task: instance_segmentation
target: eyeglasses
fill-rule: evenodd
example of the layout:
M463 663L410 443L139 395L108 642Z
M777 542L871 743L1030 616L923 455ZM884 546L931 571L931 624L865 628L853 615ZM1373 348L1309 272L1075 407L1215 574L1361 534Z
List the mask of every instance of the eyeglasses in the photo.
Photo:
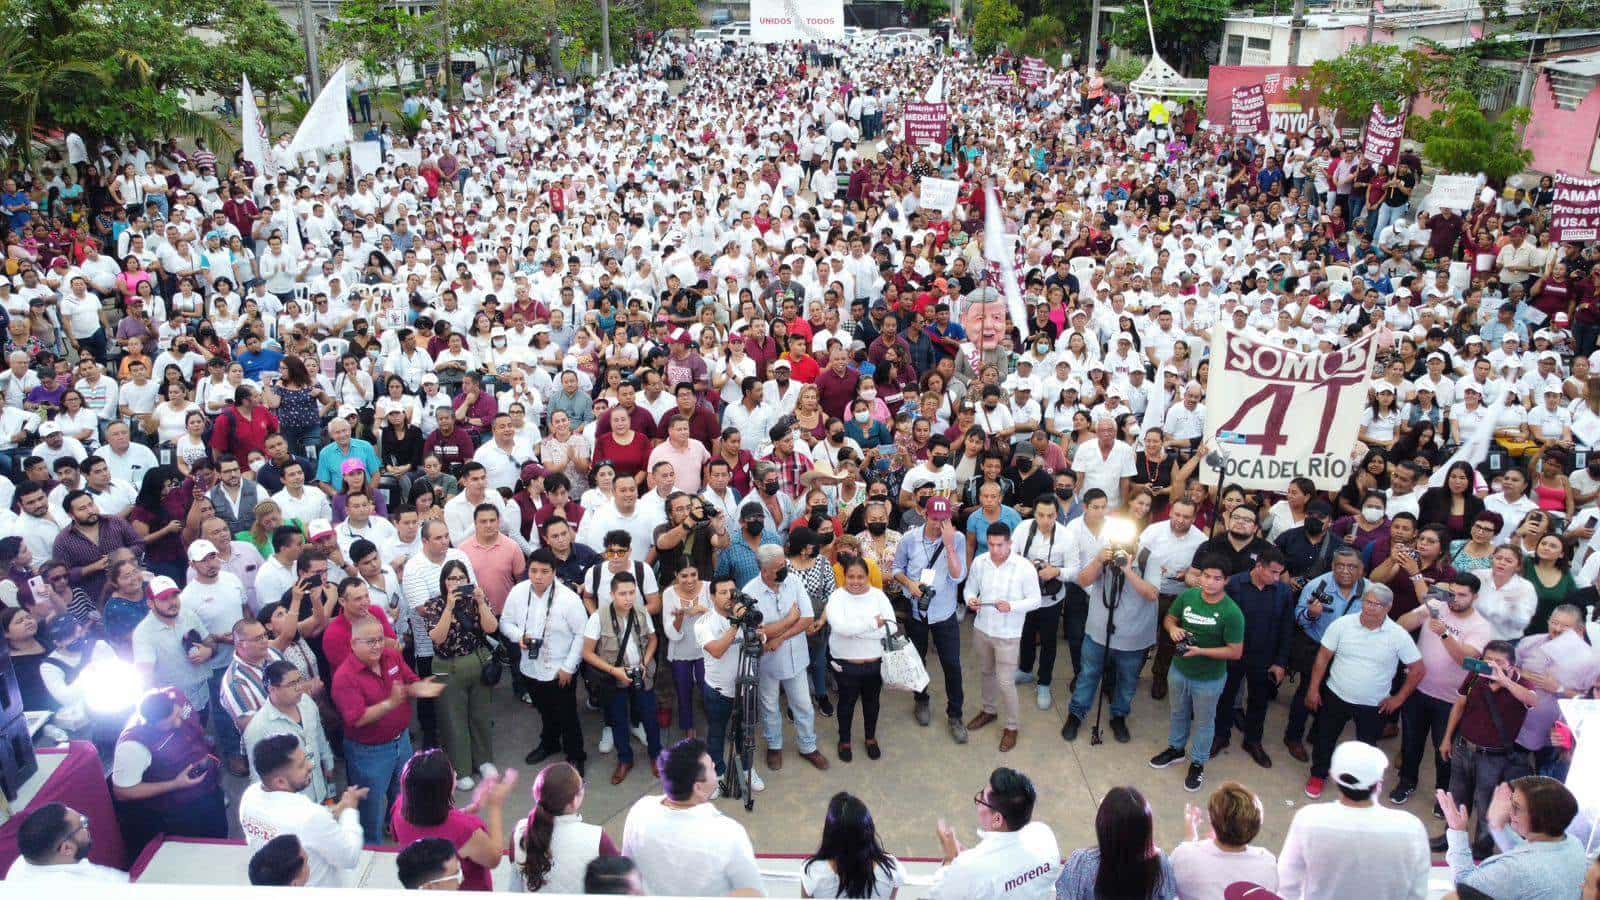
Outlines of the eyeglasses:
M605 558L612 559L617 559L622 558L628 555L629 551L625 549L619 549L609 548L604 551Z
M384 643L385 638L381 636L377 637L359 638L354 639L353 643L364 646L377 646Z
M977 805L993 810L996 808L985 797L986 789L981 789L973 796L973 802Z

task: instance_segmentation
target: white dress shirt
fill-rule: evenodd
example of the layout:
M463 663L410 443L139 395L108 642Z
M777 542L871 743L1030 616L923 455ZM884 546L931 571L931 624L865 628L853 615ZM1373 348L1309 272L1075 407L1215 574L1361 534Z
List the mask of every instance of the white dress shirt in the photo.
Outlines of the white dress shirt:
M293 834L298 837L307 857L310 875L307 887L343 887L348 885L361 858L363 846L363 834L358 811L354 808L345 809L336 819L327 809L298 792L266 790L259 782L247 787L239 801L240 824L250 851L256 851L274 838L284 834Z
M967 583L967 599L982 602L975 619L974 628L995 639L1020 639L1026 613L1041 605L1038 575L1031 563L1023 559L1014 546L1003 562L995 564L987 552L980 554L974 559ZM992 604L1004 600L1010 604L1010 611L1002 613Z
M501 634L513 644L520 644L525 634L543 642L537 657L522 654L519 670L530 679L546 682L554 680L562 673L575 674L582 657L583 643L581 637L588 615L583 603L577 594L560 583L553 583L549 592L536 595L531 581L524 580L510 590L499 618Z

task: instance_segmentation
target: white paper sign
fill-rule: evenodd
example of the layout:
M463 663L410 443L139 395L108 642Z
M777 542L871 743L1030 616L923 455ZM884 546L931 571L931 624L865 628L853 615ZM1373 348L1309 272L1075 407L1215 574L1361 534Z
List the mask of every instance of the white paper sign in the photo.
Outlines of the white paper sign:
M922 207L946 213L950 213L956 208L960 181L926 177L920 179L920 203Z
M1435 177L1429 199L1434 207L1453 209L1459 211L1468 211L1472 208L1478 189L1478 181L1474 176L1458 175L1439 175Z
M377 141L352 142L348 145L352 168L357 178L370 174L374 174L382 163L382 144Z

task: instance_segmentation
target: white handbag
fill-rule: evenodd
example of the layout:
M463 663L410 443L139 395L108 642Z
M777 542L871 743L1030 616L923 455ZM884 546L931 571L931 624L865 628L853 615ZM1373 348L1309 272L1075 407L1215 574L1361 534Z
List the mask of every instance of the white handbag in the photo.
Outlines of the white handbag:
M930 679L923 661L915 648L903 632L893 632L887 622L884 626L886 635L882 642L884 649L880 671L883 684L892 689L914 692L920 692L926 688Z

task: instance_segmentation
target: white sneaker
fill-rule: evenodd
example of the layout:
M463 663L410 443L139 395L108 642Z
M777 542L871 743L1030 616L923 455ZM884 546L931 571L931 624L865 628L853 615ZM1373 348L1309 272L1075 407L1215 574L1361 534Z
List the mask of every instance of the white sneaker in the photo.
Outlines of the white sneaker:
M476 783L472 778L463 776L456 780L455 787L457 791L470 791L475 788Z
M631 733L634 739L638 741L641 745L648 745L646 733L642 723L637 723L631 726Z
M611 754L615 749L612 729L608 726L602 728L602 735L599 742L598 751L601 754Z
M765 785L758 773L751 771L751 788L756 792L764 791Z
M479 766L478 770L481 777L487 779L498 777L499 772L496 766L492 763L487 762Z
M1049 710L1053 703L1052 693L1050 686L1038 685L1036 691L1036 705L1039 710Z

